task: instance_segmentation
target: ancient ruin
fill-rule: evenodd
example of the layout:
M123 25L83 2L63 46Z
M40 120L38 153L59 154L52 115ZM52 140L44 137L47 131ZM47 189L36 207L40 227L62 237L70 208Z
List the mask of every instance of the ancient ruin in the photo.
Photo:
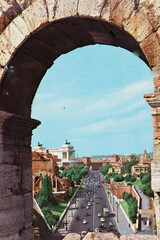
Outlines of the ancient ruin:
M0 148L0 178L0 239L7 240L15 239L26 240L33 240L32 219L32 182L31 159L31 150L30 146L31 142L32 130L37 127L41 122L31 119L31 109L34 96L41 80L48 68L52 66L55 59L62 54L69 52L76 48L96 43L122 47L138 55L157 75L154 79L154 93L145 95L146 100L153 110L153 134L154 152L152 164L152 185L155 195L155 209L156 217L157 235L160 236L160 4L159 0L89 0L77 0L73 1L69 0L22 0L0 0L0 101L0 119L1 133L0 137L1 141ZM134 239L134 235L133 237L125 239Z

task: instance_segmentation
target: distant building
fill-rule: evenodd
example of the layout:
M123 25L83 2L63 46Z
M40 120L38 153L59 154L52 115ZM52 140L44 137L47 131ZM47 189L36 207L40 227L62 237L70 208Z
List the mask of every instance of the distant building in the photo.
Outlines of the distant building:
M75 151L73 146L66 140L66 143L62 146L59 148L55 148L47 149L43 147L41 146L43 145L38 146L34 148L34 151L39 152L45 153L46 152L50 153L53 156L58 156L56 157L60 160L58 161L57 162L58 166L65 166L65 168L76 166L82 165L83 164L80 158L75 158Z
M132 166L131 169L131 174L136 177L137 175L138 177L141 173L145 173L143 174L147 173L148 169L148 167L149 167L151 163L151 159L149 155L146 150L143 151L145 152L141 155L140 160L138 164Z
M51 175L52 181L54 177L55 176L59 176L59 168L57 164L58 159L57 156L52 156L50 153L42 151L43 152L38 152L34 151L33 153L32 151L32 168L33 188L33 192L38 192L41 188L41 184L42 180L45 176L46 174Z

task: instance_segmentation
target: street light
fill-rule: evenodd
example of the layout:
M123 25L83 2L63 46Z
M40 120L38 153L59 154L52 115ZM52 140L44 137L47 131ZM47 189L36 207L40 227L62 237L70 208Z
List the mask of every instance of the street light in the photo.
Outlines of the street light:
M115 212L114 199L114 194L113 197L113 212Z
M117 222L119 222L119 202L117 200L116 204L117 206Z

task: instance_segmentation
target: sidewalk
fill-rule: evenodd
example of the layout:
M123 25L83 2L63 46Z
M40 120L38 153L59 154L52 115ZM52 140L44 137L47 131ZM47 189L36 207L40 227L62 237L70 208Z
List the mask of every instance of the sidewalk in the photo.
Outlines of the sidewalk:
M104 183L103 186L106 193L106 195L109 201L111 208L113 211L115 215L115 219L117 223L117 225L119 229L120 234L123 235L127 235L132 234L134 233L130 226L130 223L126 218L122 210L119 202L117 198L114 196L112 194L108 188Z

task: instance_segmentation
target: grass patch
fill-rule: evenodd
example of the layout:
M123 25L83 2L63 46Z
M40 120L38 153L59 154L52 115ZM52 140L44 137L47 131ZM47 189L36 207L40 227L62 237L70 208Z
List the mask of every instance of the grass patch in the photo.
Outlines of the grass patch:
M129 218L128 213L128 206L126 202L127 201L122 200L121 202L120 200L120 203L127 215Z
M52 205L48 204L48 208L49 206L51 213L52 211L52 214L56 215L61 216L62 212L63 212L67 205L67 203L62 202L58 201L58 205Z

